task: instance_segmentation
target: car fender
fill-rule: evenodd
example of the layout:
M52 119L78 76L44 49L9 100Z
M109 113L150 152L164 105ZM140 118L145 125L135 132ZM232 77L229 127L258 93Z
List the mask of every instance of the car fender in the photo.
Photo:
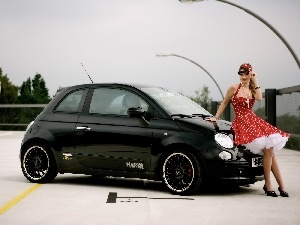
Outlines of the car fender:
M39 125L33 125L26 133L22 142L21 147L20 158L21 160L21 155L24 150L25 150L27 146L33 143L41 143L49 147L55 158L58 167L59 169L62 162L61 159L62 158L61 147L55 144L55 139L53 135L48 131L43 129L39 129Z
M174 135L170 135L161 140L161 146L160 150L157 155L157 156L153 161L154 171L159 172L159 168L158 168L161 164L163 160L171 151L178 150L185 150L190 152L196 156L201 162L205 171L206 163L204 159L204 155L211 154L210 149L214 148L218 148L215 141L213 136L196 133L188 133L184 135L180 134L181 135L174 133Z

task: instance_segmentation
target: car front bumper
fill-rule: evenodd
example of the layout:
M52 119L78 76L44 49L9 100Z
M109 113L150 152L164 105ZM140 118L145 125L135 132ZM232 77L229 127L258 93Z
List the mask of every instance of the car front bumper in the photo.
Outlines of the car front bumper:
M249 161L244 160L242 161L225 161L221 163L217 163L211 166L208 170L209 171L208 178L216 179L225 182L231 183L235 183L241 185L248 184L252 184L258 181L264 180L263 171L263 167L261 166L254 167Z

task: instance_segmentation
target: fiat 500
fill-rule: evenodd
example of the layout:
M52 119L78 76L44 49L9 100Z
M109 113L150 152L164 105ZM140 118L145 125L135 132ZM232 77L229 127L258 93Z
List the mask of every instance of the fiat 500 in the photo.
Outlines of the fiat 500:
M90 84L68 87L58 92L48 105L44 109L28 126L21 144L20 155L21 168L24 175L30 182L37 183L51 182L57 175L65 173L145 179L159 181L173 194L188 195L200 191L212 180L224 181L238 185L252 184L259 180L263 179L262 156L253 154L241 146L234 145L230 122L223 120L212 122L204 119L213 116L199 105L181 94L163 88L147 85L106 83L108 84Z

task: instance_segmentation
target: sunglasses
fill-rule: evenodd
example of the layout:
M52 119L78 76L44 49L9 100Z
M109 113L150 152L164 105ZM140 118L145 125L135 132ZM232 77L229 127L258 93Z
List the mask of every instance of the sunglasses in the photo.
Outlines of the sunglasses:
M242 74L248 75L249 73L249 71L247 70L242 70L244 71L241 70L239 71L238 72L239 75L244 75Z

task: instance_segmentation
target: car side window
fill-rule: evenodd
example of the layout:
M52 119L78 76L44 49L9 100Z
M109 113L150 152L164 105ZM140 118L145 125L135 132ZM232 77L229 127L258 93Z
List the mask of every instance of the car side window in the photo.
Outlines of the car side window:
M70 112L77 112L79 111L79 107L81 102L84 91L82 90L77 90L67 95L58 105L55 109L55 111Z
M144 109L147 114L149 105L141 98L137 95L131 92L122 89L104 88L98 88L94 90L89 109L89 113L94 113L112 115L127 115L127 109L133 107L140 107Z

